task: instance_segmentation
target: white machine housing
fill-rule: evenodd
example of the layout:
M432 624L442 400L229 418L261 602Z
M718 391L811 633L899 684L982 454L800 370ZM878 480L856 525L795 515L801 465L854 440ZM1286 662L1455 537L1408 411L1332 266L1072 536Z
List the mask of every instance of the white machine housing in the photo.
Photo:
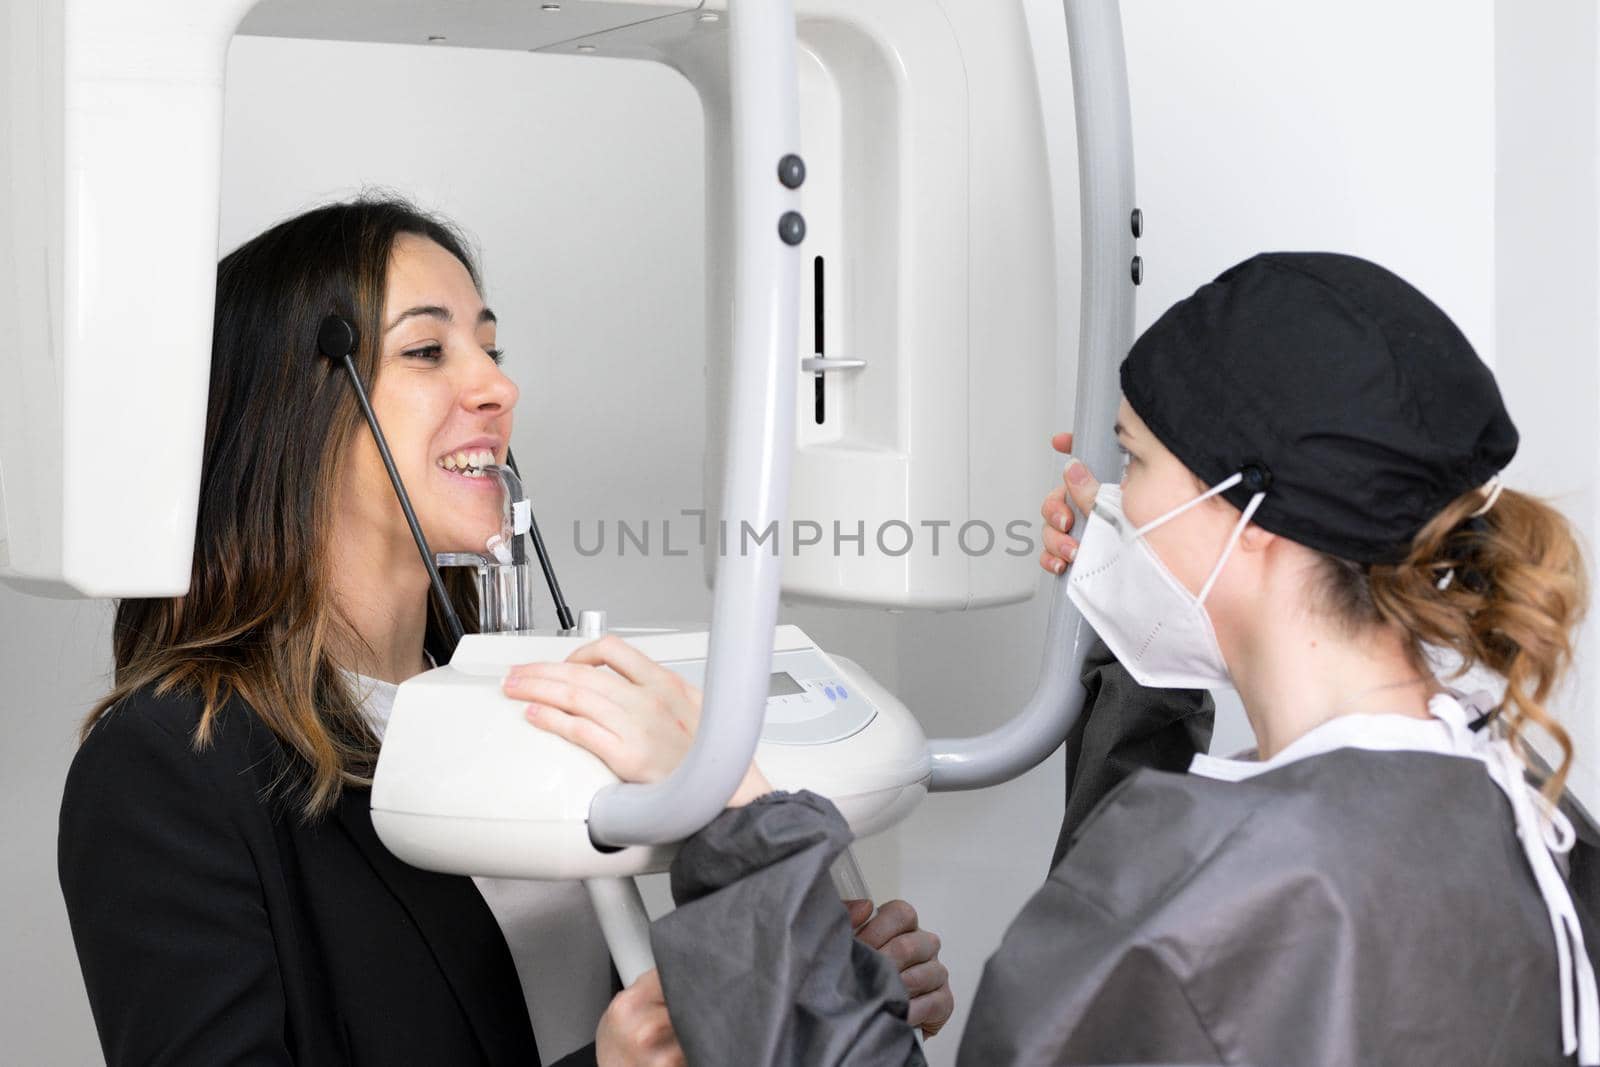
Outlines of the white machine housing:
M660 867L661 848L600 852L589 841L671 843L705 825L732 792L753 747L773 783L831 795L863 833L891 824L927 790L980 788L1018 775L1058 746L1084 701L1077 675L1089 632L1056 582L1039 683L1019 713L986 735L926 743L905 709L848 663L831 660L801 633L775 628L780 575L789 594L847 603L958 608L1025 598L1036 586L1032 562L993 543L1033 513L1026 454L1043 440L1054 379L1054 230L1035 76L1021 0L754 0L687 2L672 0L143 0L10 0L0 12L0 311L17 333L0 362L0 580L42 595L159 596L186 592L198 495L215 281L223 78L228 43L235 32L615 56L667 63L690 79L706 109L710 485L727 495L709 509L763 524L754 555L732 529L733 553L716 554L711 634L637 636L640 648L692 675L698 658L710 665L702 727L683 762L664 783L620 785L588 754L528 726L497 684L507 664L563 657L575 639L515 636L466 641L450 665L402 687L374 788L374 821L396 852L424 867L527 877L585 877L625 979L649 968L644 908L622 874ZM1134 213L1130 121L1117 0L1065 0L1078 135L1083 263L1075 432L1090 467L1109 474L1116 363L1131 341ZM871 710L857 730L830 706L806 709L819 678L767 697L767 721L755 721L764 680L790 654L809 661ZM808 182L784 180L796 151L807 157ZM968 521L987 524L978 552L961 536ZM811 530L828 546L801 554ZM796 246L802 216L812 236Z
M0 359L0 579L33 592L90 596L179 595L188 583L205 409L217 240L222 98L227 43L234 33L484 48L651 60L678 69L699 91L706 115L709 410L707 484L713 497L722 484L735 259L726 0L563 0L556 11L520 0L181 0L10 0L0 18L0 182L0 313L18 332ZM891 607L963 608L1028 598L1037 588L1031 559L1008 552L1007 523L1034 520L1035 472L1015 458L1039 449L1049 418L1056 332L1052 209L1037 88L1023 9L1018 0L797 0L805 223L798 356L863 366L817 372L797 367L797 438L786 527L776 532L788 596Z
M14 333L0 360L0 579L32 593L65 596L146 596L180 594L189 584L207 392L217 241L223 79L227 44L251 0L159 0L137 4L82 0L9 0L0 12L0 294L0 315Z
M589 798L617 780L599 759L526 722L522 704L502 695L500 682L513 664L562 660L589 638L551 634L499 634L466 636L449 663L401 685L385 737L372 793L372 818L379 838L399 857L418 868L504 877L556 880L641 874L665 869L676 848L664 846L601 851L589 839ZM859 837L874 834L898 822L924 798L931 770L926 738L906 707L851 661L825 653L799 627L778 626L773 651L773 688L755 761L776 788L809 789L832 799ZM707 633L619 629L612 632L698 685L704 679Z
M799 360L864 364L823 372L820 410L814 373L798 366L796 445L786 526L777 532L785 595L792 599L905 608L963 609L1026 599L1037 590L1037 575L1007 535L1007 524L1036 519L1037 483L1030 466L1015 460L1042 447L1051 414L1056 345L1054 223L1038 86L1022 4L1010 0L796 0L807 266L801 274ZM652 60L680 70L698 90L705 110L707 164L709 413L706 486L721 486L731 325L733 189L725 45L720 38L725 0L709 0L699 8L562 42L547 51ZM772 551L772 543L732 526L708 543L708 574L719 551Z
M1020 0L740 0L728 16L721 1L485 0L10 0L0 12L0 179L0 310L18 333L0 363L0 579L34 593L94 596L173 596L187 589L198 488L215 279L223 78L228 42L236 32L643 58L679 69L698 90L706 115L711 484L726 490L729 515L863 529L876 551L794 553L794 530L778 530L779 544L717 559L705 725L685 762L665 784L579 790L602 840L668 842L692 832L728 796L754 740L781 575L792 595L889 606L963 607L1029 596L1036 580L1031 562L996 548L966 552L956 522L1033 522L1028 466L1013 460L1040 446L1054 384L1054 232L1035 74ZM1117 363L1131 342L1135 238L1131 130L1117 0L1065 0L1077 130L1083 264L1075 427L1080 455L1104 476L1111 473ZM1089 633L1056 583L1039 683L1017 716L980 737L934 740L930 789L979 788L1018 775L1058 746L1083 701L1076 674ZM815 315L796 314L801 255L822 258L825 294L805 289ZM810 179L796 189L773 163L802 150ZM802 208L812 236L803 248L777 237ZM908 551L890 551L875 535L895 525L917 535ZM804 427L820 373L825 419ZM943 554L921 532L946 522Z

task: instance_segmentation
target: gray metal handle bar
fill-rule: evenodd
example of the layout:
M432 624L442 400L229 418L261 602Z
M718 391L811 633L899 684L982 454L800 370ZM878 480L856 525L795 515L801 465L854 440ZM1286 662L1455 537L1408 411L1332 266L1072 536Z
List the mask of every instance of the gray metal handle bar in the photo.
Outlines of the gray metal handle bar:
M749 521L757 532L784 520L795 440L795 405L800 251L780 237L780 218L799 209L799 195L778 180L779 160L800 148L793 0L730 0L729 21L734 188L738 189L731 406L723 515L732 530ZM658 784L616 784L600 791L590 805L589 824L592 839L613 846L668 843L688 837L716 816L733 794L755 754L767 696L782 560L759 551L723 554L716 567L702 722L690 751L672 775Z
M1077 133L1081 204L1082 278L1074 451L1098 477L1106 478L1118 469L1113 427L1120 396L1118 369L1132 342L1134 317L1133 255L1134 167L1125 53L1117 0L1065 0ZM980 788L1004 782L1033 768L1060 745L1081 711L1084 698L1080 675L1085 653L1094 636L1066 594L1066 578L1055 579L1039 680L1024 707L1000 728L976 737L931 740L932 790L945 791Z

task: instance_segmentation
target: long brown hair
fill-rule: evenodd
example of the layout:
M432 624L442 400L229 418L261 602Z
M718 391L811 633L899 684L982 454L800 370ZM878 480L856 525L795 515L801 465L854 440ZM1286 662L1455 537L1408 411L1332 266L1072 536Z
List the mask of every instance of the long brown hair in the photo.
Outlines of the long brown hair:
M1530 724L1546 732L1561 749L1561 761L1543 787L1552 800L1561 794L1574 756L1570 736L1545 706L1573 658L1573 633L1588 605L1588 583L1581 550L1568 521L1554 507L1530 495L1505 488L1487 512L1475 517L1487 499L1476 489L1454 500L1418 533L1406 558L1398 564L1363 566L1323 556L1323 601L1338 619L1355 626L1388 624L1406 635L1411 658L1420 671L1430 671L1426 647L1449 649L1460 658L1464 670L1480 664L1504 677L1507 689L1498 715L1510 739L1520 750Z
M232 696L243 698L292 755L278 782L308 820L329 810L345 784L369 784L379 745L329 648L359 648L359 639L335 606L331 593L328 549L342 458L355 433L367 433L347 376L317 354L317 328L330 312L357 323L361 339L354 361L369 390L377 372L389 259L394 241L404 233L430 238L457 257L478 285L480 278L466 242L452 226L397 198L369 196L316 209L279 224L222 258L218 268L208 405L193 567L188 594L178 598L120 600L114 622L115 685L87 717L83 735L129 695L141 690L193 692L204 706L192 741L198 750L210 743L219 715ZM451 582L461 619L476 620L477 609L466 583ZM445 632L430 601L430 648Z

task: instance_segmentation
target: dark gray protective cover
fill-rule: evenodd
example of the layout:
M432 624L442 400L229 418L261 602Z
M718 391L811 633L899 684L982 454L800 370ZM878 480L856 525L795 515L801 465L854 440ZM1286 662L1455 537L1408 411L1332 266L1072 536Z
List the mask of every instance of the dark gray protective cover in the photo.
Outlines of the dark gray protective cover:
M922 1066L925 1062L907 1020L908 996L891 961L854 938L845 909L827 871L853 837L832 803L813 793L776 794L724 813L685 843L674 862L670 878L677 908L652 924L652 942L670 1014L689 1065L769 1065L882 1064Z
M1085 658L1080 678L1085 688L1085 711L1073 725L1065 742L1066 789L1060 837L1049 866L1055 867L1065 855L1072 836L1111 791L1136 770L1149 769L1186 773L1195 754L1209 751L1216 710L1211 696L1203 690L1153 689L1141 687L1113 656L1103 642L1096 638Z
M1067 856L1016 920L986 969L959 1052L963 1065L1164 1063L1281 1065L1498 1064L1517 1067L1561 1062L1556 974L1551 927L1515 837L1508 806L1479 763L1449 756L1343 750L1308 759L1239 784L1140 770L1111 794L1074 840ZM827 801L800 794L775 797L720 817L681 852L673 872L683 905L656 926L654 943L674 1024L692 1064L922 1064L905 1022L906 998L890 966L854 941L825 870L851 838Z
M1058 863L989 962L960 1047L964 1067L1015 1064L1207 1064L1302 1065L1562 1063L1553 934L1500 792L1476 761L1428 753L1338 750L1233 784L1146 768L1180 766L1209 739L1211 709L1201 693L1141 690L1102 652L1085 669L1091 708L1069 741L1069 793ZM682 848L672 874L679 909L657 923L652 936L672 1016L691 1065L920 1064L924 1061L905 1022L906 996L891 965L855 941L826 871L851 835L830 803L806 793L772 797L720 817ZM1581 839L1570 871L1589 947L1599 944L1585 909L1599 884L1592 821L1569 807Z
M962 1063L1427 1064L1561 1064L1555 952L1550 924L1515 835L1509 807L1478 762L1436 754L1339 750L1236 784L1141 770L1116 790L1076 836L1065 859L1019 916L988 965L962 1046Z

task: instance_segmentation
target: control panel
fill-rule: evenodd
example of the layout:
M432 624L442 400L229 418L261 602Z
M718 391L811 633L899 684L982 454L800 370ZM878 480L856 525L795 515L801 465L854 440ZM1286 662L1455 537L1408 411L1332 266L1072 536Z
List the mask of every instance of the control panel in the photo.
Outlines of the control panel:
M813 648L777 651L773 655L765 718L761 735L762 743L793 745L820 745L842 740L864 729L877 714L877 708L857 688L851 679L821 649ZM706 661L700 658L662 662L667 667L697 686L704 687Z

